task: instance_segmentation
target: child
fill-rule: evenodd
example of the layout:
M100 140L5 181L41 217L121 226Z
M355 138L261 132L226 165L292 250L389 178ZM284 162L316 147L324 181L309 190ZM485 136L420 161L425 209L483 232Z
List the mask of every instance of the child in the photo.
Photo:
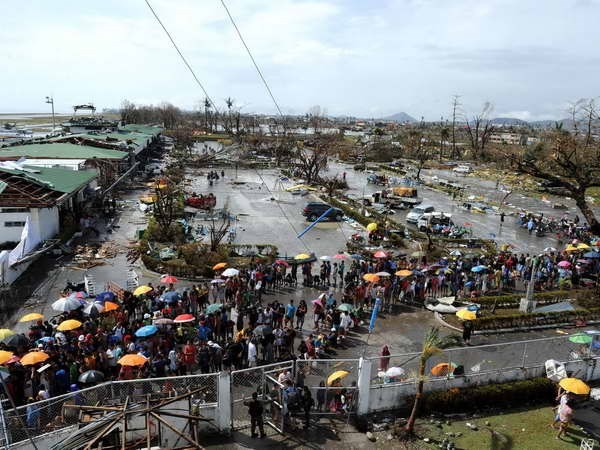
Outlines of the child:
M325 393L326 395L325 385L324 381L320 381L319 388L317 392L317 411L321 412L323 406L325 402Z

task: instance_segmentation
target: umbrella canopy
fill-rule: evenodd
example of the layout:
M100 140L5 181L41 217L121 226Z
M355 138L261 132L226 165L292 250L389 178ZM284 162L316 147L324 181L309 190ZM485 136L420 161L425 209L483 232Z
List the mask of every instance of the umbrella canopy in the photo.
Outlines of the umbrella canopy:
M585 333L577 333L569 337L569 341L573 343L580 344L590 344L593 340L593 336Z
M175 291L167 291L160 297L162 301L169 303L178 302L181 298L181 297L179 293Z
M253 331L254 335L259 336L263 336L271 335L273 331L272 327L271 327L267 325L258 325Z
M580 243L576 245L577 250L589 250L591 247L588 245L584 243Z
M339 260L343 259L347 259L348 257L348 255L341 253L339 253L335 255L334 254L333 259L339 259Z
M556 252L557 250L556 248L552 247L547 247L542 251L547 252Z
M215 303L207 306L205 310L206 314L210 314L214 313L223 307L224 306L220 303Z
M114 293L109 291L106 291L96 295L96 300L101 302L108 301L114 301L116 297Z
M96 383L104 381L104 375L102 372L95 370L88 370L80 375L78 378L78 382L87 384L92 383Z
M118 359L118 364L122 365L123 366L140 366L144 365L147 361L147 358L142 355L136 354L128 354Z
M55 340L55 338L51 336L44 336L36 341L36 343L40 343L45 344L45 343L54 342Z
M143 338L151 336L155 334L158 330L158 328L154 325L147 325L140 328L135 332L135 336L138 337Z
M596 251L590 251L592 252L588 252L583 255L586 258L592 259L596 259L600 258L600 252Z
M19 319L19 322L27 322L39 320L43 320L44 316L42 314L38 313L29 313Z
M385 372L385 376L390 377L397 377L401 376L405 374L405 370L400 367L391 367Z
M29 347L30 343L29 339L23 334L15 334L8 336L1 341L8 347L12 348L25 347Z
M351 258L355 260L361 260L362 258L363 257L359 254L351 254L350 257Z
M462 253L458 250L454 250L449 253L452 256L458 257L462 256Z
M386 258L388 257L387 253L381 250L378 250L372 255L376 258Z
M471 269L471 272L475 273L479 273L484 271L488 269L487 266L483 265L477 265Z
M133 293L134 296L138 296L143 295L153 290L151 287L143 285L136 288Z
M375 283L379 281L380 279L381 278L377 275L372 273L368 273L364 275L363 274L363 279L368 282Z
M45 361L49 358L48 354L42 351L32 351L23 356L20 361L22 365L26 366L29 365L34 365Z
M111 301L108 301L104 302L104 312L108 312L113 311L119 309L120 305Z
M378 226L377 223L371 222L373 223L369 223L366 228L369 231L373 231L377 230Z
M456 316L461 319L464 320L472 320L476 319L476 313L475 311L471 311L465 308L466 309L461 309L456 312Z
M574 252L579 250L576 246L569 244L565 249L566 252Z
M396 276L405 277L410 276L414 273L410 270L404 269L396 272L395 273Z
M164 326L165 325L173 324L174 322L172 319L168 318L161 318L153 320L153 323L156 325Z
M290 267L290 265L287 261L280 259L275 260L275 262L276 265L281 265L286 267Z
M0 365L6 364L14 355L14 353L9 351L1 350L0 351Z
M175 317L176 318L172 321L175 323L186 323L193 322L196 320L194 316L191 314L182 314Z
M316 304L322 307L323 306L322 302L320 298L318 298L311 301L312 304Z
M160 283L167 284L173 284L179 282L179 281L175 276L169 275L162 275L160 279Z
M310 257L310 255L305 253L300 253L293 258L296 260L300 260L309 259Z
M444 376L450 374L456 369L457 365L453 363L440 363L436 365L431 369L431 374L435 376Z
M327 379L327 385L330 386L337 380L342 379L349 375L349 372L344 370L338 370L329 375Z
M238 275L240 271L234 268L229 268L224 271L223 270L222 276L227 277L233 277Z
M571 263L569 261L563 260L558 263L557 266L563 268L567 268L571 266Z
M72 297L63 297L52 303L52 309L59 312L68 312L73 311L81 307L82 303L76 298Z
M220 278L216 278L211 281L211 284L218 284L225 283L225 280Z
M563 378L559 383L560 386L567 391L577 395L589 395L591 388L584 382L576 378Z
M57 330L60 331L70 331L78 328L82 326L82 324L79 320L70 319L62 322L58 325Z
M104 310L104 306L102 303L98 302L91 302L87 304L86 305L83 310L84 314L91 316L96 316L103 312Z
M0 341L6 339L6 338L15 334L12 330L4 328L5 329L0 329Z
M383 271L379 272L377 272L376 275L380 277L387 277L391 276L391 274L387 272Z
M322 261L327 261L331 260L331 257L326 255L324 255L319 258Z
M228 263L224 262L221 262L216 264L211 268L215 271L221 270L227 267Z
M337 310L347 312L349 313L355 309L354 306L348 303L341 303L337 308Z

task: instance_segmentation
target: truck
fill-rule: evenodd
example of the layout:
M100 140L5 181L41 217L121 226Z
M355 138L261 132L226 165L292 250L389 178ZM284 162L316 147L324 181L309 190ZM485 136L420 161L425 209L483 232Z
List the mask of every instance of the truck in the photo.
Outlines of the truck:
M417 220L417 230L424 232L429 229L433 230L453 226L452 218L452 214L447 213L443 212L431 212L425 213Z
M411 208L421 203L421 199L417 198L417 189L412 187L393 187L389 189L385 189L363 197L363 203L367 206L379 203L387 207L397 209L404 209Z

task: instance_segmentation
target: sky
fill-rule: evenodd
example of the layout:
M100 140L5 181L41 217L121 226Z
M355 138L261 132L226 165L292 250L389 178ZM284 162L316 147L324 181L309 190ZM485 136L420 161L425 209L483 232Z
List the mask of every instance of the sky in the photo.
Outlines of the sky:
M600 61L596 43L600 41L600 0L225 0L284 113L303 114L317 104L329 114L376 118L403 111L418 119L437 120L450 117L452 95L460 95L461 113L470 116L478 112L486 100L494 104L493 116L537 120L563 118L570 102L599 95ZM118 108L124 98L135 103L154 104L166 101L186 109L197 109L204 96L143 0L52 0L2 0L1 4L0 51L0 112L47 112L46 95L53 95L57 112L70 112L73 104L92 102L99 108ZM273 113L275 109L219 0L149 0L216 104L224 105L224 99L231 96L244 113Z

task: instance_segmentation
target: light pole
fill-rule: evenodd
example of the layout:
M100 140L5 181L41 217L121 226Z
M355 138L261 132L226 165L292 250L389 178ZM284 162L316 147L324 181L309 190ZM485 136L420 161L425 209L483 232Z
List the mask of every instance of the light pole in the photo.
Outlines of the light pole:
M55 121L54 102L53 97L50 97L46 96L46 102L47 104L51 104L52 110L52 120L53 126L52 133L54 133L56 127L55 126Z

